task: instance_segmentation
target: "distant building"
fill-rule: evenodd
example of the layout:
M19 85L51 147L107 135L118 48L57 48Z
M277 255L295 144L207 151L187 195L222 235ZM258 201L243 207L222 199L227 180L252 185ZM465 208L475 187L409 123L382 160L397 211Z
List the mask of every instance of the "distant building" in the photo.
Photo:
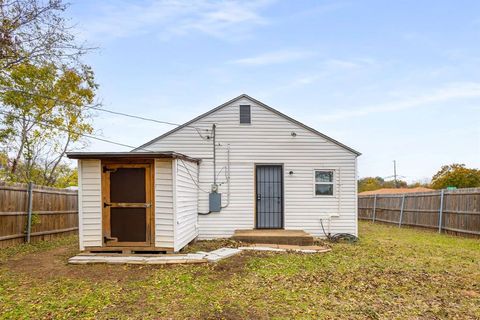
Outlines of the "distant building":
M428 188L422 187L416 187L414 188L385 188L369 191L360 192L359 194L360 196L364 195L385 194L397 194L412 193L427 192L431 192L436 190Z

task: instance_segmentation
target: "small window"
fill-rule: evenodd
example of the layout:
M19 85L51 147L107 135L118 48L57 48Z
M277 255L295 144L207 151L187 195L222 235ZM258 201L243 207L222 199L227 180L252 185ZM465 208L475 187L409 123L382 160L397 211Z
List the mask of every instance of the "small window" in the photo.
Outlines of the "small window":
M240 124L250 124L251 122L251 110L250 105L240 105Z
M315 195L318 196L329 195L333 195L334 187L334 171L330 170L315 170Z

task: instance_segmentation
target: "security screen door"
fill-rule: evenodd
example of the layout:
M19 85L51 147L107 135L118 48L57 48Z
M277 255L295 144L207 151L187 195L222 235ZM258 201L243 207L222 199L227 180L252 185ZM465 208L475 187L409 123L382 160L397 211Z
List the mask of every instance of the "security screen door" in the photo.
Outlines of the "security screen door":
M279 229L283 227L283 169L281 165L256 165L256 228L261 229Z
M103 217L104 241L105 245L110 246L146 246L150 245L151 190L150 175L150 164L103 164L103 201L104 213Z

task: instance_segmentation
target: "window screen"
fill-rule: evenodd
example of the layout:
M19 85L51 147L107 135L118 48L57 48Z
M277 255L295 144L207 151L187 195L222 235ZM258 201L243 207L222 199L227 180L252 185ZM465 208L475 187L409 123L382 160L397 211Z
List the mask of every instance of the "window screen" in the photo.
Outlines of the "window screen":
M334 171L320 170L315 170L315 194L316 196L323 195L333 195L334 187Z
M243 124L250 124L251 122L251 110L250 105L240 105L240 123Z

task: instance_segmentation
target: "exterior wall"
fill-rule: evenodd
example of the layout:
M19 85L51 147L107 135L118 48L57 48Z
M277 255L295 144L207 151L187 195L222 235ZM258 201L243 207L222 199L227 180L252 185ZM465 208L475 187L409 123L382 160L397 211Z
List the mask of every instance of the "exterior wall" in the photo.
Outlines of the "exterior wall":
M170 159L156 159L155 162L155 239L155 247L174 248L174 207L172 166L174 162Z
M213 123L217 124L216 142L222 145L217 148L217 173L223 205L227 205L227 187L225 174L227 162L227 145L230 145L230 165L231 191L229 205L220 212L198 217L199 229L199 238L230 237L236 229L249 229L255 227L255 199L254 172L256 163L284 164L284 199L285 229L302 229L316 236L323 236L320 219L324 219L325 229L333 233L342 232L357 234L356 199L356 155L332 142L300 126L295 124L246 98L242 98L202 118L191 125L180 129L146 147L150 150L159 151L175 151L194 157L201 158L199 179L198 208L199 212L208 212L208 192L213 181L212 140L202 139L193 127L204 129L211 129ZM335 169L335 196L314 197L314 169ZM252 124L239 124L239 104L251 104ZM206 135L205 130L201 130L202 135ZM296 132L295 138L290 134Z
M102 224L101 189L101 164L100 160L78 160L79 182L79 236L80 250L84 250L86 246L102 246Z
M198 235L197 215L198 211L198 189L191 177L197 178L198 170L198 166L196 163L178 159L173 161L174 175L174 197L175 219L175 241L174 250L177 251L181 249Z

